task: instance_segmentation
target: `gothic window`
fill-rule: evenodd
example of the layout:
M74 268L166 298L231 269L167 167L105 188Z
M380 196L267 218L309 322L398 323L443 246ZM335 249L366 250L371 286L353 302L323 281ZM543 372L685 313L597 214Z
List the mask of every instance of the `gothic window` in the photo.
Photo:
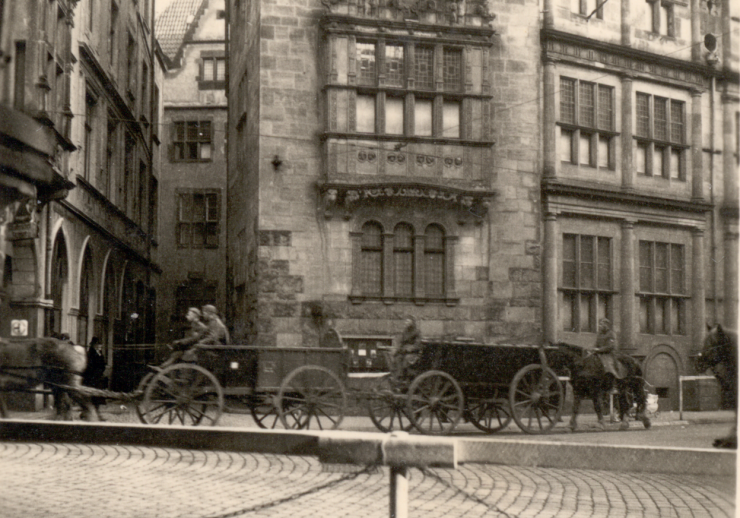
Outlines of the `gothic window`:
M393 243L394 249L394 261L395 295L399 296L410 297L414 295L414 231L412 226L404 223L395 226Z
M449 239L441 225L429 224L422 235L416 235L414 226L405 222L396 223L391 233L385 233L383 226L376 222L367 222L362 227L361 232L353 234L356 241L357 250L353 297L357 298L415 300L444 300L454 296L451 280L448 276L451 269L450 260Z
M97 100L89 91L86 94L84 132L84 179L90 182L93 177L93 171L95 167L95 147L94 143L96 138L94 134L95 122L95 116Z
M615 169L615 151L616 133L614 127L614 87L565 77L560 77L560 84L560 155L563 162L611 170Z
M612 318L612 285L613 267L611 257L611 239L607 237L571 234L563 234L562 271L561 289L563 296L563 303L561 309L562 330L573 332L596 332L597 323L600 318Z
M364 295L381 295L383 290L383 231L380 225L372 222L368 222L362 227L361 250L361 277L360 279L361 291Z
M649 241L639 241L639 316L640 332L648 334L686 335L686 305L687 299L685 283L685 252L684 245Z
M426 228L424 246L425 265L425 295L433 297L440 297L444 295L445 279L445 253L444 230L437 225L430 225Z
M685 144L685 102L637 92L635 106L635 168L637 173L642 175L658 177L679 181L686 181L685 162L685 154L689 146Z

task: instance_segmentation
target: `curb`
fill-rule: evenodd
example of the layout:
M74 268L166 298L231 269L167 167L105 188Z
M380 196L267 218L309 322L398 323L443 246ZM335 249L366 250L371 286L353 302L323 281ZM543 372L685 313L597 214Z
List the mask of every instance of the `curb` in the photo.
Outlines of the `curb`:
M224 427L210 428L135 425L110 423L79 423L40 421L2 420L0 424L0 441L131 445L180 449L210 450L285 455L309 455L327 459L326 438L341 438L345 455L348 442L359 448L381 449L389 434L365 432L268 430L257 429L251 430ZM704 475L735 476L737 451L729 450L608 445L533 441L517 439L470 439L434 438L457 446L457 462L466 462L551 468ZM410 436L411 442L424 443L434 439L426 436Z

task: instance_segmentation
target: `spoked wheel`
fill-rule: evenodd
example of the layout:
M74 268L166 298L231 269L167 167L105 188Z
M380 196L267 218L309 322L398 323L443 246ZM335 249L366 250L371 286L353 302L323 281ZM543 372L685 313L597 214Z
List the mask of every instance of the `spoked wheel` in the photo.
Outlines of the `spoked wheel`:
M287 429L308 429L314 427L322 430L338 428L344 416L347 396L342 383L335 373L324 367L307 365L293 370L284 380L278 393L277 404L280 420Z
M140 409L142 420L148 424L169 424L198 425L202 423L213 425L217 423L223 410L224 402L223 392L215 376L205 369L197 365L181 363L169 366L155 375L147 385Z
M139 395L139 398L136 403L136 412L139 419L142 424L148 424L144 417L144 414L142 409L143 401L143 396L145 393L147 386L154 376L156 374L153 372L148 372L142 379L138 385L136 391Z
M406 431L410 430L413 426L407 414L406 396L405 392L398 387L394 387L390 375L386 375L379 379L377 383L373 388L372 393L368 400L368 411L372 422L380 431L388 433L394 430L401 430Z
M468 401L467 416L473 425L485 433L495 433L507 427L512 419L508 401L503 398L482 398L480 399L473 399Z
M456 426L462 417L464 406L464 400L462 391L459 385L452 376L442 371L430 370L416 377L409 388L407 398L407 414L415 428L424 434L437 435L449 434Z
M548 368L533 364L525 367L516 373L510 385L509 396L509 402L513 418L522 431L529 434L542 434L547 432L555 426L560 416L564 401L564 390L556 374Z
M260 428L267 429L276 428L280 420L280 416L274 403L274 396L264 396L257 402L250 407L251 414L255 422Z

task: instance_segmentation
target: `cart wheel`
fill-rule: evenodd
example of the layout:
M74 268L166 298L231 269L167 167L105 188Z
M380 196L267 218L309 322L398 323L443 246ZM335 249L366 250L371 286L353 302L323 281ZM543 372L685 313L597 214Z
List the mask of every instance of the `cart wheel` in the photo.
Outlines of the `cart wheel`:
M407 399L407 414L415 427L422 433L433 435L442 435L449 434L455 427L462 417L464 406L464 400L462 391L459 385L451 375L441 371L432 370L423 373L414 379L409 389Z
M197 425L203 422L212 425L216 424L222 413L224 404L223 392L215 376L205 369L197 365L180 363L168 367L156 374L146 387L143 401L140 407L142 421L148 424L170 424Z
M564 390L556 374L548 368L535 364L524 367L516 373L510 385L509 394L509 403L513 418L524 433L535 434L546 433L554 427L559 419L564 401Z
M293 370L282 382L278 395L277 406L282 424L289 429L307 429L314 426L321 430L338 428L344 416L347 397L342 383L335 373L326 368L319 366L306 365Z
M469 400L467 411L469 419L474 426L486 433L495 433L507 427L512 419L508 401L502 398L491 398L487 399L479 399Z
M259 401L252 405L250 407L251 414L255 422L260 428L267 429L272 429L277 427L277 425L280 421L280 417L274 402L274 396L263 396Z
M396 430L401 430L406 431L410 430L413 426L406 412L406 396L397 386L394 391L390 374L379 379L376 385L373 387L372 392L368 400L368 410L370 418L374 425L381 431L386 433Z
M147 421L145 420L142 407L143 403L143 397L145 393L147 386L154 376L156 372L148 372L142 379L138 385L136 391L140 395L136 402L136 412L139 419L142 424L147 424Z

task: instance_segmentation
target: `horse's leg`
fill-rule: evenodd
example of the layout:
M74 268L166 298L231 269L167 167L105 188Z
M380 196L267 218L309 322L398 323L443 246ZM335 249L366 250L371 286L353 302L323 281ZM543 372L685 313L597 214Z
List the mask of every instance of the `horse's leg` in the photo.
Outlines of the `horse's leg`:
M619 382L617 387L619 410L620 426L620 430L624 430L629 429L629 423L628 419L629 411L629 404L627 394L628 389L627 385L623 382Z
M630 388L636 403L636 416L643 424L645 429L650 429L652 424L646 410L647 400L642 378L633 378Z
M0 417L5 418L9 417L8 416L8 412L4 394L4 392L0 392Z
M54 399L55 413L55 419L60 420L73 420L72 415L70 398L66 391L54 386L52 389Z
M598 421L597 426L600 430L604 431L606 428L604 421L604 417L602 408L601 404L602 396L605 392L599 387L593 387L591 393L591 397L597 417Z
M573 433L577 428L577 418L579 411L582 397L580 393L576 389L574 385L573 390L573 405L572 414L569 425L569 430Z

